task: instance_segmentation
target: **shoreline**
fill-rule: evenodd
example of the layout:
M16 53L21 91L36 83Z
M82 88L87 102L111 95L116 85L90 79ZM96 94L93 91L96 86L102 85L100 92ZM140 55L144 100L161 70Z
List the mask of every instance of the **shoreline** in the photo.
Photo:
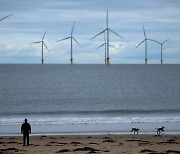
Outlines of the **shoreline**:
M101 131L97 132L93 131L95 132L54 132L46 133L48 132L42 133L31 133L30 136L43 136L41 135L50 136L79 136L80 135L85 136L93 136L100 135L98 136L109 135L133 135L133 132L128 131L124 132L111 132L113 131L105 132ZM20 133L0 133L0 137L13 136L22 136L22 134ZM180 135L180 131L173 132L169 132L163 131L161 135ZM154 131L152 132L139 132L138 135L156 135L158 134Z
M147 135L138 134L140 135L126 134L122 134L120 135L46 135L30 136L30 146L23 146L22 141L22 136L0 136L0 153L19 153L32 154L36 153L40 154L47 153L49 154L54 153L78 154L97 153L111 153L115 154L124 153L131 153L135 154L142 153L155 153L153 154L160 153L166 154L173 153L180 153L180 139L180 135L165 135L167 134L159 135Z

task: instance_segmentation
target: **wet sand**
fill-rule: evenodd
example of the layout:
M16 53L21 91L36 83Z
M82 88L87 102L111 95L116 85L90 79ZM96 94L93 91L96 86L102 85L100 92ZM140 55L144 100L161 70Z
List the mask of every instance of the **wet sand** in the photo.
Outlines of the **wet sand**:
M168 135L162 134L164 135L90 135L92 136L84 135L76 135L62 136L58 135L54 136L44 136L46 135L38 136L30 136L30 146L23 146L22 141L22 136L0 136L0 153L5 154L10 154L14 153L21 154L19 153L28 154L45 154L45 153L49 154L54 153L77 154L100 153L104 154L108 153L113 154L141 154L139 153L146 154L180 154L180 135Z

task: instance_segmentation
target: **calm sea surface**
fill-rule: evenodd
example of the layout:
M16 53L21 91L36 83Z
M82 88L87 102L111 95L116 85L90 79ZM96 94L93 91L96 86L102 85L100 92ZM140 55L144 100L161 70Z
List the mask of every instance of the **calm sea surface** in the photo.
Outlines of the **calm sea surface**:
M32 129L35 134L40 133L66 133L89 132L128 132L131 127L138 127L144 132L151 132L155 131L155 127L165 126L168 132L180 133L180 65L112 65L108 67L104 65L16 65L8 65L0 64L0 134L19 133L20 125L26 117L32 125Z

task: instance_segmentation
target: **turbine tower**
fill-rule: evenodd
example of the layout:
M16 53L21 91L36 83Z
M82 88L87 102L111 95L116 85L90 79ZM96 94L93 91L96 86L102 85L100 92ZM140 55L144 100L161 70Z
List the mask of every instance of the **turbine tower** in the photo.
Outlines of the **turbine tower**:
M14 14L10 14L10 15L4 17L0 19L0 21L1 21L13 15Z
M70 63L73 64L73 40L81 47L80 43L73 37L73 33L75 22L74 22L72 27L71 34L69 37L56 41L58 42L63 41L69 39L70 39L71 43L70 56Z
M99 33L93 37L90 39L92 39L105 32L107 33L107 45L106 43L107 56L106 61L107 59L107 65L111 64L110 63L109 50L109 45L110 47L109 40L109 32L111 32L118 36L119 37L123 39L124 39L124 38L115 32L110 29L108 23L108 8L107 10L106 24L106 29Z
M42 64L44 64L44 56L43 53L44 55L43 50L44 45L45 46L47 50L48 50L48 49L45 43L44 44L44 40L47 30L46 30L43 36L41 41L39 41L31 43L32 44L38 43L42 43Z
M104 43L97 48L98 49L104 46L105 52L105 64L107 64L107 49L105 48L107 48L106 35L104 31L104 42L106 43ZM114 47L112 48L116 48L114 46L109 44L109 46Z

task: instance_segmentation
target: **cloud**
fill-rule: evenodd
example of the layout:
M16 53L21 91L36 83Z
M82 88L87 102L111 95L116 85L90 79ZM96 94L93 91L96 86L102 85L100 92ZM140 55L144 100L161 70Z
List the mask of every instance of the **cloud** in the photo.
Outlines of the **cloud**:
M150 38L157 39L158 41L162 41L170 37L173 38L165 45L164 54L165 58L169 58L168 62L173 63L173 61L180 63L179 61L180 57L178 52L180 49L179 43L180 39L180 21L179 16L180 12L179 8L180 4L178 0L154 0L150 1L134 0L119 1L113 0L100 0L96 1L88 0L37 0L26 1L20 0L0 0L0 7L1 11L0 18L11 13L15 14L0 23L0 54L8 59L8 57L14 56L14 58L9 58L14 62L16 57L22 62L33 62L41 57L41 47L39 44L33 45L29 43L40 40L46 28L47 28L47 34L45 38L45 42L50 50L49 52L45 51L46 62L51 63L69 63L70 51L70 41L68 40L57 43L56 40L69 36L71 31L73 22L76 21L74 29L74 37L82 44L83 48L81 48L75 44L73 45L74 55L78 63L104 63L104 48L97 50L95 49L105 41L102 35L93 40L89 39L101 31L106 28L106 9L109 8L109 27L116 32L126 38L123 40L113 34L110 34L110 43L116 47L115 49L110 48L111 61L114 63L128 63L126 62L135 63L144 62L144 45L135 50L134 48L144 39L142 24L144 24L147 36ZM148 58L157 60L159 56L159 46L149 43L148 46ZM37 56L37 59L31 57Z

